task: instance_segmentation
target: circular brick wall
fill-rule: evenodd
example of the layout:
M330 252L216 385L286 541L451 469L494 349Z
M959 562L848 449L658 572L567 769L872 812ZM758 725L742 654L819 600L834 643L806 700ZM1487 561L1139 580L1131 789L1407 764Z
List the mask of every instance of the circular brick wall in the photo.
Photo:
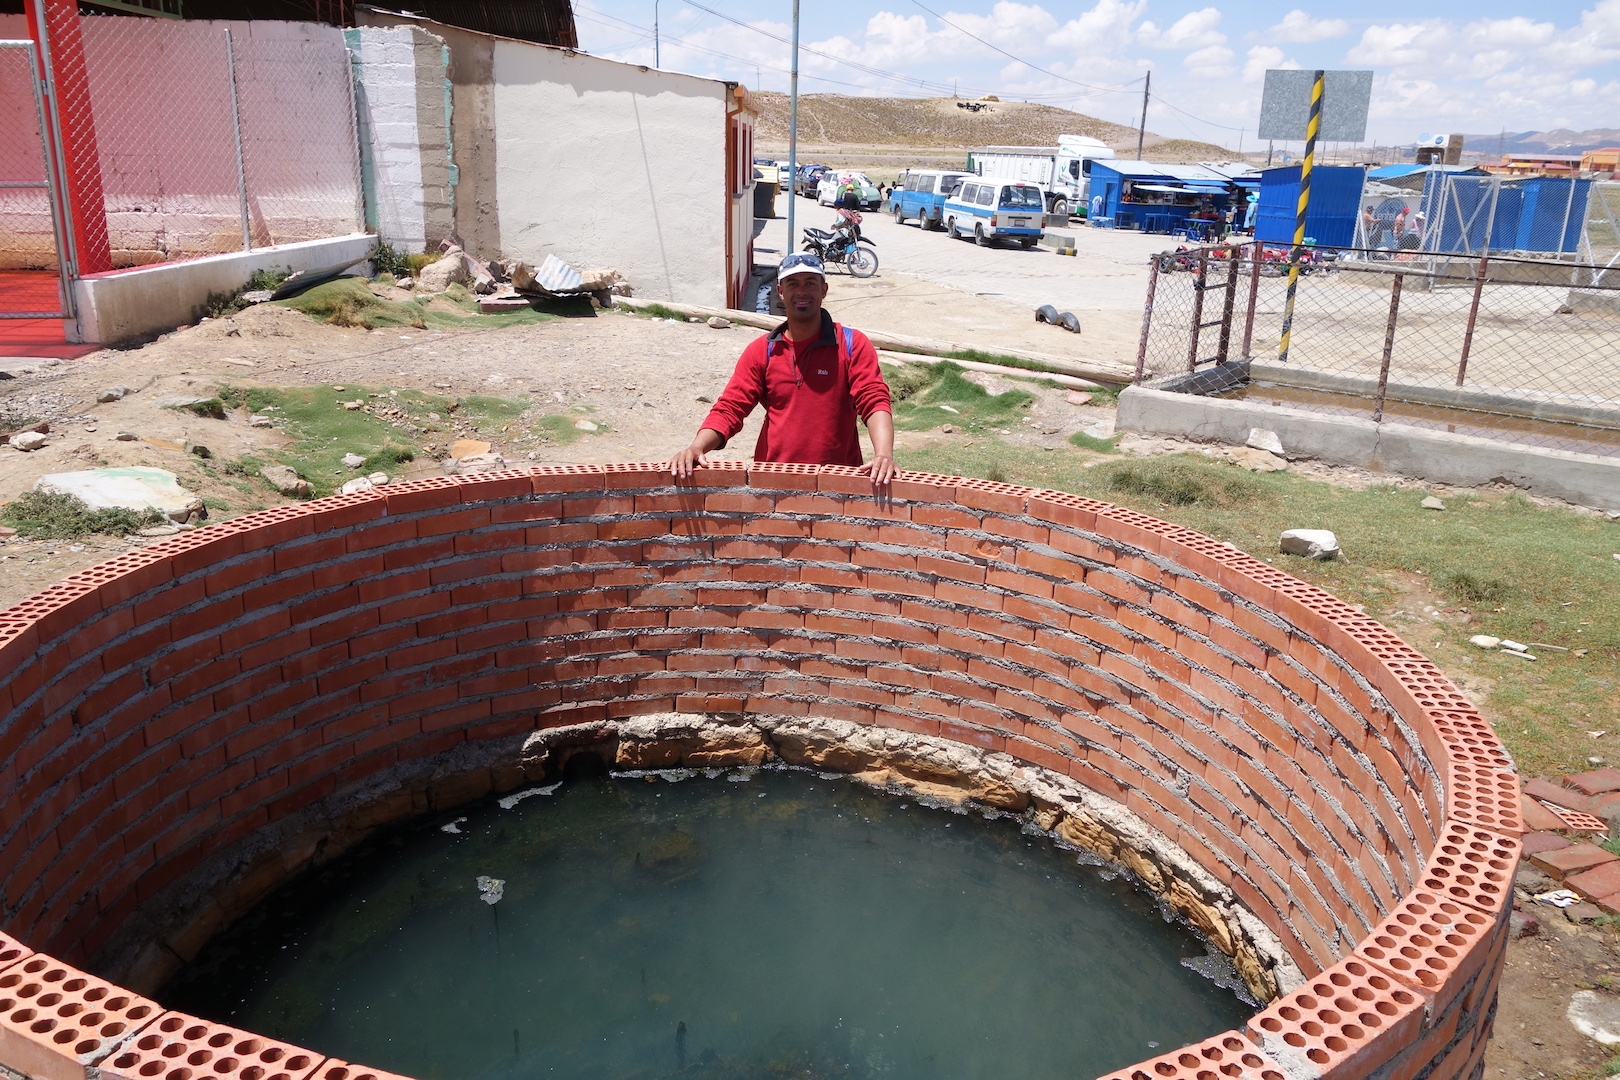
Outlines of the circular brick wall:
M0 1063L47 1080L85 1080L87 1068L131 1080L357 1080L382 1074L177 1013L72 966L131 970L108 953L144 926L158 927L179 883L203 877L255 896L314 851L265 857L267 837L323 802L366 795L395 819L525 781L492 765L422 795L391 790L392 778L425 761L481 762L478 749L563 725L668 711L803 714L903 729L988 748L1066 775L1119 802L1197 860L1275 934L1306 979L1236 1030L1119 1072L1121 1078L1452 1080L1477 1075L1491 1027L1519 834L1513 764L1488 727L1435 667L1370 618L1231 546L1103 502L977 480L904 473L882 502L853 468L720 464L677 490L655 465L573 466L416 482L264 512L190 532L75 575L0 615L1 825ZM228 916L223 900L190 914L187 930L150 947L183 957Z

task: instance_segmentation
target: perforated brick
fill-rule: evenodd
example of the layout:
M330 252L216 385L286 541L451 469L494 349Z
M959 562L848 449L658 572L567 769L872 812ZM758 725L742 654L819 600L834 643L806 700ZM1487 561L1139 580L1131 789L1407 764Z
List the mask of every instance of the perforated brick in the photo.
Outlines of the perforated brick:
M1400 903L1380 925L1360 943L1354 953L1432 999L1430 1014L1445 1011L1491 955L1490 943L1506 929L1501 921L1482 911L1425 890L1417 890Z
M100 1067L103 1080L308 1080L326 1060L324 1056L297 1046L175 1012L168 1012L118 1048L117 1052Z
M1426 864L1419 884L1421 888L1444 895L1448 899L1477 907L1493 915L1505 911L1512 894L1512 881L1521 852L1517 838L1459 822L1447 822Z
M37 953L0 973L0 1062L39 1080L85 1080L85 1067L97 1063L130 1033L142 1029L162 1012L157 1003Z
M1103 1076L1099 1080L1236 1080L1288 1080L1282 1068L1239 1032L1231 1031Z
M1365 1076L1411 1042L1422 1028L1425 1010L1423 996L1353 955L1256 1015L1247 1023L1247 1031L1271 1057L1296 1077L1339 1080Z
M0 932L0 972L34 955L34 950L8 935Z

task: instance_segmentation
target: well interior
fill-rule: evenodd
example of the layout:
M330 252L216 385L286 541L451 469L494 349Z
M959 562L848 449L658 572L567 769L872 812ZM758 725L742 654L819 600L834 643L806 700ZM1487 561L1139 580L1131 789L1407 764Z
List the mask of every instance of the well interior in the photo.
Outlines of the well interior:
M1490 729L1433 665L1370 618L1232 547L1106 503L978 480L905 474L882 502L852 468L720 465L675 490L657 466L560 467L413 483L256 514L176 537L72 577L0 615L0 758L7 779L0 884L11 943L0 974L0 1064L53 1080L102 1075L347 1080L359 1067L172 1012L79 968L150 987L289 872L331 855L383 824L528 782L521 746L535 734L654 713L791 714L943 739L1061 774L1130 814L1120 861L1173 898L1178 882L1231 895L1238 921L1251 916L1281 944L1267 971L1281 996L1243 1028L1121 1072L1120 1076L1457 1077L1478 1072L1494 1008L1517 845L1517 777Z

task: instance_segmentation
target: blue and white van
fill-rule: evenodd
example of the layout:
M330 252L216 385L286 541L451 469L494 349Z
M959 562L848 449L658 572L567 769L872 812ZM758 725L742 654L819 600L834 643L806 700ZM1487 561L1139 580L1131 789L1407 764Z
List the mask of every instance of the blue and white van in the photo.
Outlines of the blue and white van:
M935 170L908 170L890 196L891 211L897 224L912 218L916 218L924 231L940 228L944 203L964 177L972 175L964 171Z
M945 203L942 210L944 227L949 234L958 238L970 236L981 246L988 246L993 240L1016 240L1026 249L1034 247L1043 234L1045 203L1043 190L1034 183L980 180L969 177Z

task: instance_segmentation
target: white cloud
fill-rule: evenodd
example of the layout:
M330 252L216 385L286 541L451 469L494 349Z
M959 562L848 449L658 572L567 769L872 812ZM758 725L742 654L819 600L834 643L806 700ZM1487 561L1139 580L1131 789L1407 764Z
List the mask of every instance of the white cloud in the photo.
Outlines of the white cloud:
M1302 9L1293 9L1277 24L1251 38L1276 43L1310 43L1345 36L1350 32L1349 23L1342 19L1315 19Z
M1189 53L1182 62L1191 77L1202 79L1223 79L1232 75L1236 69L1231 65L1235 53L1223 45L1211 45Z
M1261 45L1249 48L1242 74L1242 81L1246 83L1262 83L1268 69L1298 69L1302 66L1293 58L1286 58L1283 50L1274 46Z
M1142 23L1137 34L1137 40L1142 44L1153 48L1170 49L1198 49L1226 44L1226 36L1217 30L1222 16L1218 9L1210 7L1191 12L1179 19L1167 29L1162 30L1152 21Z
M1364 31L1360 42L1348 52L1347 58L1350 63L1384 66L1402 67L1423 65L1429 58L1432 46L1440 43L1444 36L1441 23L1437 20L1422 23L1379 25L1370 26Z
M1066 23L1048 38L1048 43L1056 49L1076 52L1083 55L1105 55L1122 53L1131 39L1131 26L1147 10L1148 0L1099 0L1090 10Z

